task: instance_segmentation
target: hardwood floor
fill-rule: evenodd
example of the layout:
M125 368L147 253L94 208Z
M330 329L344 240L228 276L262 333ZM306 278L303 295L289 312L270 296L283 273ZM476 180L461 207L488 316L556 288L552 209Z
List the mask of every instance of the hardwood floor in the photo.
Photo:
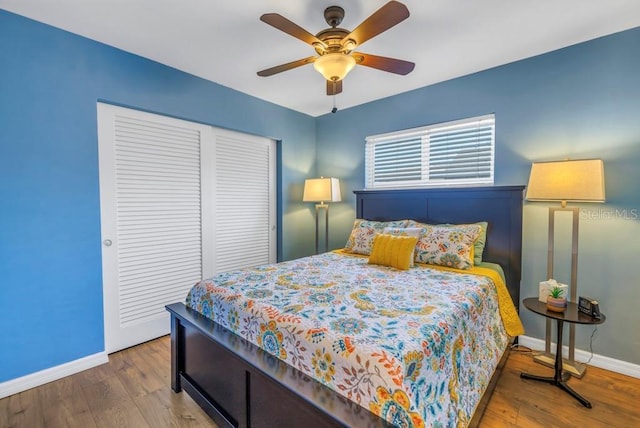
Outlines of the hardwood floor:
M17 427L34 428L41 427L215 427L208 417L186 393L174 394L170 388L170 342L168 336L110 355L109 363L0 400L0 428ZM640 380L589 366L584 379L570 379L569 385L593 403L593 409L587 409L558 387L519 378L521 371L547 376L553 374L551 369L533 362L529 353L512 351L480 425L482 428L505 427L623 427L640 426Z
M81 428L116 427L120 428L169 427L216 427L209 418L186 393L174 394L170 388L170 341L168 336L109 355L108 363L33 389L0 400L0 428L76 427Z
M586 373L582 379L572 378L567 382L570 387L591 402L593 408L589 410L568 394L557 387L545 383L522 379L518 376L523 372L545 376L552 376L554 370L534 362L530 352L512 352L481 422L481 427L520 427L524 428L535 427L617 427L621 428L640 427L640 379L589 366Z

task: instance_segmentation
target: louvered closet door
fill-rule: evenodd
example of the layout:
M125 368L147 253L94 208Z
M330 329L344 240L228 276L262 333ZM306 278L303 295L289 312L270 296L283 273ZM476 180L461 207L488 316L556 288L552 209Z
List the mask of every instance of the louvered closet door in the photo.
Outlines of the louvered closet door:
M105 324L105 348L110 353L167 334L170 327L168 315L164 308L166 304L184 300L190 287L201 278L212 274L212 245L204 236L210 236L212 224L211 213L202 210L209 204L200 197L210 194L209 181L203 179L202 165L209 163L211 127L104 104L98 104L98 116L101 206Z
M215 128L214 133L214 154L213 181L214 195L213 200L214 222L214 268L216 273L226 272L236 269L276 262L276 221L275 142L271 139Z

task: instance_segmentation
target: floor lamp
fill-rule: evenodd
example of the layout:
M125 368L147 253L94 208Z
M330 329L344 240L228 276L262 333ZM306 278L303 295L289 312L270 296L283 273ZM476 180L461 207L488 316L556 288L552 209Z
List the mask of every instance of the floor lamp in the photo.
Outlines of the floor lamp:
M555 216L557 212L570 212L572 216L571 252L570 295L569 300L577 303L577 271L578 251L579 207L567 207L567 201L576 202L605 202L604 171L603 161L599 159L588 159L586 160L570 160L547 162L536 162L532 164L526 197L527 201L561 201L561 207L549 207L548 245L547 262L547 276L545 280L553 278L554 270L554 250ZM583 377L586 366L575 361L575 324L571 323L569 335L569 349L568 358L563 364L563 369L577 377ZM551 320L547 318L546 323L545 352L541 354L535 355L534 360L550 367L554 367L554 358L551 352ZM556 345L561 347L562 343Z
M325 245L324 252L328 251L329 224L328 219L329 205L324 202L337 202L341 201L341 196L339 182L338 178L327 178L322 177L314 179L306 179L303 194L303 202L321 202L315 205L315 253L319 254L319 210L325 209Z

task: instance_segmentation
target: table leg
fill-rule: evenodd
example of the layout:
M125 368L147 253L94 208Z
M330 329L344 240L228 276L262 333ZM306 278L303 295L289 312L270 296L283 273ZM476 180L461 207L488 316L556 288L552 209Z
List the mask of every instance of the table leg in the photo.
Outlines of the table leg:
M563 320L556 320L557 328L557 341L555 361L554 370L554 379L557 383L562 381L562 376L563 362L562 358L563 336L563 327L564 323Z
M561 320L556 320L557 324L557 345L554 369L554 377L546 377L528 374L529 373L520 373L521 378L549 383L562 389L571 395L587 408L592 408L591 403L568 386L566 382L570 376L563 377L562 345L563 335L563 326L564 322Z
M561 381L556 384L561 388L571 395L587 408L592 408L592 407L591 403L579 394L576 392L570 387L569 387L565 381Z

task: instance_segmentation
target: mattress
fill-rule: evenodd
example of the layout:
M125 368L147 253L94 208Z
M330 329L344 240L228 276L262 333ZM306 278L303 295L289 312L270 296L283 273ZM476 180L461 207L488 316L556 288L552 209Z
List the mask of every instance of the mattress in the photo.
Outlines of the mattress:
M397 426L467 426L509 340L502 318L495 278L470 272L443 270L427 266L417 266L407 271L368 264L366 258L336 253L327 253L282 263L224 273L198 283L188 293L186 305Z

